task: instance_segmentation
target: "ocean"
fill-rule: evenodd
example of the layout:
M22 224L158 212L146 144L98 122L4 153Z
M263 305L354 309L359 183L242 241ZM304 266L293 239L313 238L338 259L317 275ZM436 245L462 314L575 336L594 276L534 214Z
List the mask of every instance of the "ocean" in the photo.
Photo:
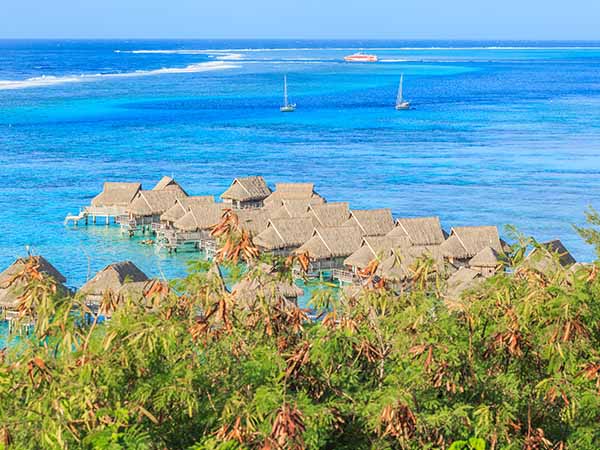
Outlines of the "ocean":
M130 259L150 275L173 277L185 274L187 261L198 257L193 253L168 255L120 234L117 227L92 226L75 229L63 225L64 216L86 205L101 190L103 181L140 181L148 189L164 175L173 175L189 193L219 195L236 176L261 174L272 184L283 181L311 181L329 201L349 201L354 208L391 207L395 216L439 215L446 230L456 225L511 225L541 241L559 237L579 260L592 260L593 252L577 235L571 225L583 223L585 207L600 203L600 42L359 41L192 41L99 41L0 41L0 269L29 251L46 256L68 279L69 286L79 286L92 274L111 262ZM359 49L379 55L380 62L368 64L345 63L342 57ZM404 93L415 109L400 112L393 110L400 74L404 74ZM295 114L281 114L283 75L287 74L290 100L298 104Z

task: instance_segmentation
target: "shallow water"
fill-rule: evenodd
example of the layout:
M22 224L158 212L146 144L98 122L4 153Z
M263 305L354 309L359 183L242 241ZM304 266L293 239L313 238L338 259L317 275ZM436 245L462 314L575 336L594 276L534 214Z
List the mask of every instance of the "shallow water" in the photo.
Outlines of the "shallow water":
M0 234L0 268L26 252L25 245L48 258L76 287L108 263L129 258L150 275L178 276L185 272L185 261L195 253L168 255L120 235L116 227L64 228L63 218L88 203L106 180L140 180L148 189L163 175L173 175L191 194L220 194L235 176L262 174L269 181L315 181L318 191L331 200L349 200L353 207L391 207L396 216L440 215L444 227L472 224L512 224L542 240L560 237L579 259L592 259L592 251L577 237L570 224L583 222L583 209L597 201L600 190L600 43L579 43L256 41L108 41L98 42L0 41L0 209L3 213ZM382 62L375 64L347 64L340 59L357 48L374 47ZM400 73L405 73L405 93L416 109L397 113L393 107ZM283 74L288 73L290 98L299 105L295 114L279 114Z

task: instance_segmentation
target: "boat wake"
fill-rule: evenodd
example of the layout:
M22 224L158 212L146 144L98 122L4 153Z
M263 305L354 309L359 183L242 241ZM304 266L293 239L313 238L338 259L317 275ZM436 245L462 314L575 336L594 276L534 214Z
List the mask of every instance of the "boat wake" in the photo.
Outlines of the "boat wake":
M0 90L9 90L30 88L43 87L62 84L73 83L90 82L105 79L150 76L155 76L165 74L178 74L204 72L239 68L239 65L234 64L223 61L212 61L193 64L183 67L164 68L149 70L142 70L131 72L99 74L89 74L58 76L45 76L34 77L23 80L0 80Z

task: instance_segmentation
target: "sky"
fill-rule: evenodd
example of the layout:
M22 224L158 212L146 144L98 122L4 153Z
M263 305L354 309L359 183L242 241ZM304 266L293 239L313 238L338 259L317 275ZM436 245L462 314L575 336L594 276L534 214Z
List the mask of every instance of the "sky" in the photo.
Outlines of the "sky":
M353 0L82 0L0 0L0 38L252 38L309 39L328 38L351 39L481 39L566 40L600 40L600 0Z

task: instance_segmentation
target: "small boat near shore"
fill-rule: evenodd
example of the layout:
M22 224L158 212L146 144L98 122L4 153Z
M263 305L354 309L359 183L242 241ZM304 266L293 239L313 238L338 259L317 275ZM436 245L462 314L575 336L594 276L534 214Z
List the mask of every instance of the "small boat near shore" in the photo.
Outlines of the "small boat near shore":
M287 81L287 77L288 76L284 75L284 105L280 108L280 112L294 112L296 109L296 104L290 104L288 100Z
M343 57L346 62L376 62L379 60L378 59L377 55L371 54L366 54L359 52L357 52L357 53Z
M399 86L397 96L395 108L397 110L406 110L410 109L411 105L409 101L405 100L403 97L403 73L400 78Z

